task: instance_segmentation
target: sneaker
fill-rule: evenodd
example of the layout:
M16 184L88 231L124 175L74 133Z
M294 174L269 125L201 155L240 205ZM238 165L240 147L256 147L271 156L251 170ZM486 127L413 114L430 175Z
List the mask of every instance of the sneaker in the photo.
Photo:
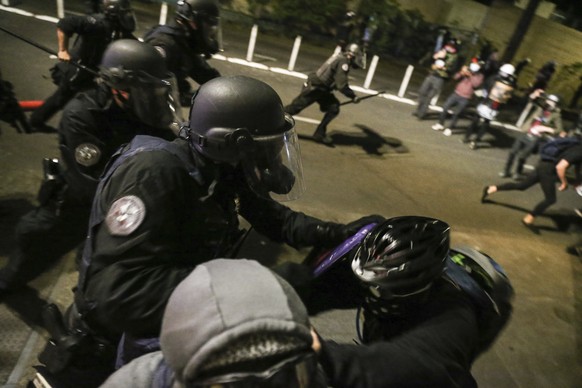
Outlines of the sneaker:
M444 126L442 124L438 123L437 123L432 126L432 127L433 130L438 131L443 130Z
M470 143L469 141L469 148L473 150L476 150L477 149L477 145L475 141L471 141Z
M510 174L509 173L505 171L502 171L497 174L502 178L509 178L510 176Z
M574 209L574 212L580 217L582 217L582 208L578 208Z
M446 136L451 136L452 134L452 132L450 128L446 128L445 130L444 128L443 134Z
M333 139L330 137L326 135L323 135L318 133L314 133L312 137L316 142L321 143L328 145L332 144L333 143Z

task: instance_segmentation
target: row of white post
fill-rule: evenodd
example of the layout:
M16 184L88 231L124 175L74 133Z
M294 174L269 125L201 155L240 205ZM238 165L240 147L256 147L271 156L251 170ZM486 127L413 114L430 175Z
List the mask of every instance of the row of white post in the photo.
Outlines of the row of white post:
M258 25L253 25L250 36L246 57L247 62L252 62L257 38L258 36ZM302 36L296 36L288 65L288 71L294 71L302 40ZM369 89L378 65L379 57L374 55L371 61L363 86L365 89ZM414 66L410 65L407 68L398 93L398 97L402 98L404 96L414 69ZM168 9L168 2L161 2L159 24L163 25L167 23ZM57 0L57 14L59 18L64 17L64 0ZM433 100L435 104L437 102Z
M257 38L258 36L258 28L257 24L252 26L246 58L247 62L252 62ZM294 71L302 40L302 36L297 36L294 42L289 61L287 70ZM371 61L363 86L364 89L369 89L373 79L379 60L379 56L374 55ZM398 93L398 97L402 98L405 94L415 66L408 65Z

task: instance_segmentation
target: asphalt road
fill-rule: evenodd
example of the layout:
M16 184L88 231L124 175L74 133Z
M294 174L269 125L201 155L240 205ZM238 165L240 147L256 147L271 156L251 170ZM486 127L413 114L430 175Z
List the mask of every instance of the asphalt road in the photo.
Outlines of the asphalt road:
M386 98L371 98L357 105L346 105L329 129L336 145L329 148L305 139L301 140L307 191L301 199L288 203L290 207L327 220L346 222L375 212L385 216L422 215L439 218L451 224L453 245L468 244L487 252L504 266L516 290L514 314L510 323L495 345L475 363L473 371L481 387L578 387L582 377L582 263L563 249L578 240L582 224L572 210L582 202L572 189L558 195L558 203L536 220L540 232L536 234L521 225L519 219L543 197L538 187L522 192L496 193L493 203L481 204L479 200L484 185L501 182L496 173L502 168L514 131L495 128L487 139L493 140L493 146L473 151L459 141L460 134L447 137L430 129L435 120L419 121L411 115L413 105ZM76 275L71 254L56 268L33 283L28 291L0 302L0 383L18 387L31 376L33 364L46 334L39 324L37 307L47 299L65 307L70 302ZM58 155L56 135L44 134L20 135L4 122L0 122L0 264L4 263L13 242L11 237L17 217L32 206L41 177L41 158ZM43 99L54 90L47 72L54 60L38 49L6 35L0 35L0 67L5 78L13 83L18 97L23 100ZM286 104L299 92L303 80L292 76L246 65L231 59L246 57L245 34L232 28L225 32L225 58L210 61L224 75L244 74L263 80L274 87ZM0 25L56 49L55 23L7 12L0 7ZM341 311L314 317L314 323L324 336L348 342L355 336L353 311ZM293 42L259 36L256 61L264 66L286 68ZM240 255L272 262L283 260L300 260L305 252L296 252L284 246L275 246L254 235ZM310 136L322 115L316 107L310 107L296 117L298 133ZM332 51L306 47L296 70L305 73L314 68ZM56 15L53 2L25 0L19 8L41 15ZM140 28L155 23L157 15L138 3ZM404 71L381 75L397 87ZM352 71L352 85L362 85L366 72ZM56 127L58 116L50 122Z

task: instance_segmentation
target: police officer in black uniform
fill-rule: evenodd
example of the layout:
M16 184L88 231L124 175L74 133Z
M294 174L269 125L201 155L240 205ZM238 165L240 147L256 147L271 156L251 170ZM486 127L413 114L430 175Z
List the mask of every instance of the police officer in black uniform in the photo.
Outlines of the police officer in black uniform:
M71 99L78 92L92 87L103 52L110 42L117 39L128 38L136 38L131 34L135 29L136 24L129 0L103 0L103 13L82 16L76 15L70 15L63 18L57 23L58 55L60 62L51 69L51 74L54 82L57 86L57 90L43 102L43 104L30 115L30 124L37 131L52 131L44 124ZM69 52L69 41L75 33L77 36L73 47Z
M192 96L191 86L188 80L188 76L201 85L209 80L221 76L219 72L205 61L213 54L219 51L219 10L216 0L179 0L176 6L175 19L168 25L157 25L144 36L144 41L156 47L166 59L169 70L173 72L177 78L181 104L189 107Z
M123 332L126 339L155 337L159 336L162 317L168 298L176 286L199 264L218 257L233 257L240 240L239 215L247 220L256 231L277 242L284 242L296 248L315 245L334 246L370 222L368 217L345 224L326 222L292 210L273 199L293 199L303 191L302 171L297 138L292 117L284 113L280 98L272 88L263 82L243 76L217 78L202 85L192 101L189 125L182 129L182 138L170 142L147 136L139 136L113 156L101 179L94 201L75 300L67 313L67 320L76 333L85 333L105 338L115 345Z
M180 107L170 106L173 77L166 69L164 60L154 48L136 40L117 40L108 47L101 62L100 75L103 82L91 90L79 94L65 107L59 130L59 146L67 169L61 168L58 159L45 159L45 181L42 185L39 194L40 206L21 218L16 228L17 249L10 255L8 264L0 270L0 291L20 286L38 275L62 256L82 243L86 234L92 201L97 185L97 181L109 158L120 145L129 142L136 134L147 134L173 140L176 136L168 125L175 120L172 111Z
M334 141L326 135L327 125L339 114L340 108L340 103L332 91L337 90L357 103L358 99L353 91L349 86L348 79L348 75L351 68L361 68L363 58L361 50L357 44L353 43L347 46L344 51L333 55L314 73L309 74L307 81L304 83L301 92L289 105L285 106L285 112L289 114L294 115L298 113L315 102L319 104L321 111L325 112L324 116L313 135L314 140L326 144L330 144Z
M302 294L310 315L331 308L358 308L357 330L361 345L340 344L322 339L319 360L331 387L476 387L477 383L471 374L471 367L474 360L491 346L511 317L513 289L504 272L487 255L468 247L450 248L449 225L440 220L419 216L405 216L388 219L378 224L365 235L362 242L343 259L337 262L315 279L309 293Z

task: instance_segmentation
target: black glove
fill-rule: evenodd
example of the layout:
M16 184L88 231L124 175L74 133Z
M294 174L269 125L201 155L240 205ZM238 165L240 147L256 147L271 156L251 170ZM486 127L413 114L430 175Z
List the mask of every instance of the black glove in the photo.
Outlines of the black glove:
M352 236L357 233L360 229L369 224L374 223L378 224L383 222L387 219L385 217L378 215L369 215L356 220L344 225L341 232L343 235L342 241Z
M324 246L331 247L335 247L342 243L347 239L355 234L363 227L371 223L380 223L386 221L385 217L378 215L369 215L371 216L366 216L346 224L326 223L322 225L318 225L316 233L323 237L318 240L321 241L325 241Z

